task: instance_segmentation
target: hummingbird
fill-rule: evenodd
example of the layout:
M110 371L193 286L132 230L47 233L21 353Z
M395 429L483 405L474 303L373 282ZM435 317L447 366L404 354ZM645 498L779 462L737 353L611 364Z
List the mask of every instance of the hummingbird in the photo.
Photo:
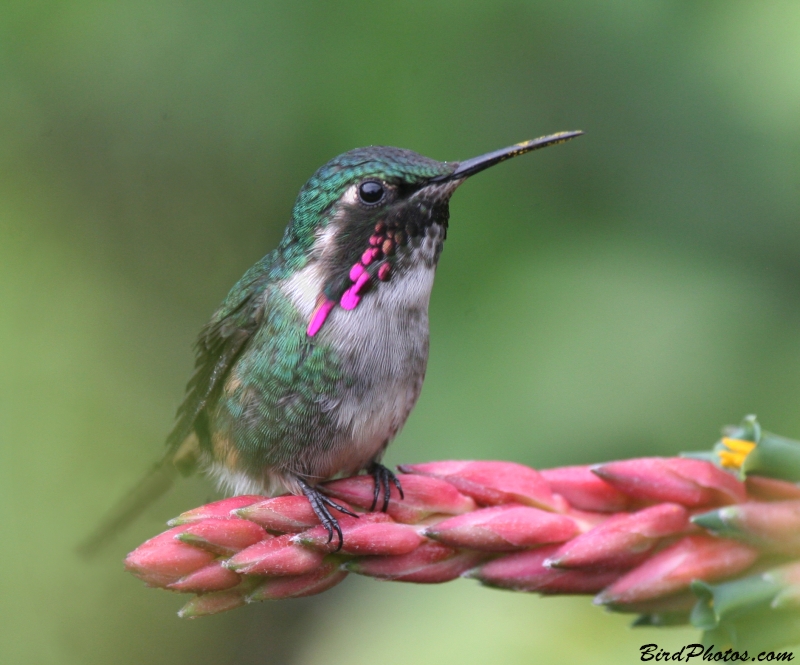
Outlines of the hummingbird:
M283 491L306 496L331 541L335 533L341 548L343 532L330 509L357 516L324 494L318 485L328 479L365 472L374 476L373 511L381 499L383 512L389 507L391 485L403 496L400 481L381 461L385 449L403 427L421 392L429 351L428 307L437 265L448 233L450 197L471 176L512 157L575 138L583 132L569 131L541 137L459 162L440 162L406 149L378 146L359 148L339 155L317 170L300 191L280 244L244 274L201 330L196 345L196 363L161 460L78 549L89 555L169 487L175 475L202 469L227 493L274 495Z

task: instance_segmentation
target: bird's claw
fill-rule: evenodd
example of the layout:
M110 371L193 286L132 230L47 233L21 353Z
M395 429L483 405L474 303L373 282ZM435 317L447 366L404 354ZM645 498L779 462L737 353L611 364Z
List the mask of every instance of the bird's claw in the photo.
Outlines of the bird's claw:
M338 521L331 513L329 507L345 514L358 519L358 515L347 508L339 504L316 488L308 484L305 480L299 479L299 483L313 510L328 534L328 543L332 543L334 532L338 537L338 545L334 551L337 552L343 547L343 535L341 527Z
M404 493L399 480L393 472L382 464L375 462L368 468L368 473L372 475L374 479L374 487L373 502L370 509L370 513L376 509L381 492L383 492L384 500L383 498L382 512L387 512L390 498L390 483L394 485L397 489L401 499L404 499Z

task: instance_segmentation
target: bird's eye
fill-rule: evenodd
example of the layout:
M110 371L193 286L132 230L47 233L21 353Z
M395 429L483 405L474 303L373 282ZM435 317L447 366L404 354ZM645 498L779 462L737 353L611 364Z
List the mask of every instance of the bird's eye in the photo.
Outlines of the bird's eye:
M378 181L371 180L362 183L359 187L358 190L359 197L362 202L368 205L373 205L379 203L384 197L385 193L384 186Z

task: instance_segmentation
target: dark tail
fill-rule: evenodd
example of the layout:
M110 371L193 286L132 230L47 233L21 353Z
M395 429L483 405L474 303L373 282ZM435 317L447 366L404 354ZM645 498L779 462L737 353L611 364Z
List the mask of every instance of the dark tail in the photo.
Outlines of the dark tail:
M109 512L98 526L78 545L77 550L80 556L88 559L96 555L120 532L139 517L148 506L166 492L171 486L179 471L173 463L174 452L162 458L147 473Z

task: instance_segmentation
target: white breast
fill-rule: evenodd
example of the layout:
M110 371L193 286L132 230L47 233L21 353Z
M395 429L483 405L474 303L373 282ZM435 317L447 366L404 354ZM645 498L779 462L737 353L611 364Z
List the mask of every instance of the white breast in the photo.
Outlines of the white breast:
M358 378L358 383L341 398L337 413L340 424L352 428L354 443L382 445L387 438L392 438L405 421L418 396L427 363L429 340L428 306L435 270L419 264L401 279L378 284L362 300L354 310L335 309L327 321L324 339L330 340L348 370Z

